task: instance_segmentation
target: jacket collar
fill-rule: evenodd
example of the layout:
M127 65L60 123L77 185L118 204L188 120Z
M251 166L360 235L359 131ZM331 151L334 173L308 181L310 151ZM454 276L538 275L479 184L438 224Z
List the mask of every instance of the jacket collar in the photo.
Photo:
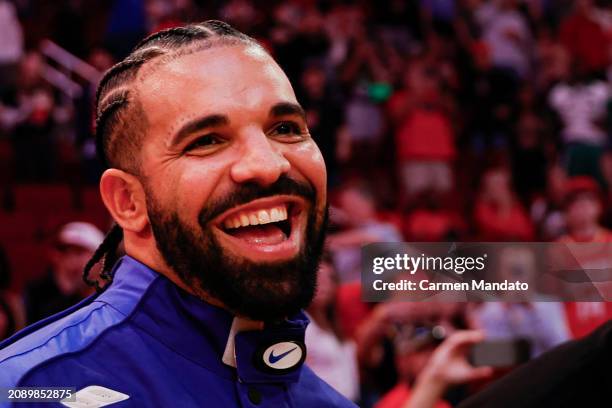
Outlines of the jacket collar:
M305 358L304 334L309 321L303 311L291 318L277 324L265 324L238 318L225 310L210 304L182 290L165 277L132 257L126 255L115 266L113 284L96 299L109 304L125 314L131 314L130 322L177 354L226 378L238 379L243 382L265 383L269 382L284 383L297 381L300 375L303 358L290 369L276 370L272 367L279 355L283 356L284 350L293 350L289 342L297 345L285 361L289 362L301 352Z

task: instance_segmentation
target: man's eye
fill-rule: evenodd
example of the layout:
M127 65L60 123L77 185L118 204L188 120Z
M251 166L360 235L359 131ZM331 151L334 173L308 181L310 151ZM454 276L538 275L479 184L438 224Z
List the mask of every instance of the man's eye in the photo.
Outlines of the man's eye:
M191 143L185 148L185 151L189 151L201 147L208 147L220 144L222 141L219 136L214 134L210 134L199 137Z
M274 128L272 133L275 135L301 135L304 133L300 126L296 123L292 122L282 122Z

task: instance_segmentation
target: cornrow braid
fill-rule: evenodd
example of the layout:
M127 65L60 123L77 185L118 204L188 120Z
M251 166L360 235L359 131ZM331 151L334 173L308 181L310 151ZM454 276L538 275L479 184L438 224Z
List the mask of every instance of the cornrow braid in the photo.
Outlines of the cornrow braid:
M174 58L189 52L211 47L218 43L261 46L257 41L223 22L214 20L210 20L201 23L167 29L150 35L137 44L128 57L109 69L101 79L96 92L95 105L96 116L95 127L96 148L100 160L105 166L119 168L136 175L139 175L138 151L146 130L146 115L141 106L134 84L141 68L149 62L157 59L162 62L167 58ZM88 285L95 286L98 291L103 290L113 279L113 266L119 257L118 248L123 238L123 232L120 226L115 223L84 269L83 278ZM89 277L91 269L102 260L103 265L100 275L101 280L107 282L106 286L101 286L98 279L94 280Z
M110 68L105 74L98 85L96 93L96 105L99 106L100 102L100 98L102 94L107 92L109 88L114 88L119 84L124 83L132 79L132 78L137 73L132 70L139 67L147 60L144 58L137 59L133 58L129 58ZM161 53L163 51L157 50Z
M123 92L117 92L112 100L108 102L96 119L96 123L95 125L97 132L104 133L106 129L105 126L110 126L111 118L123 105L127 103L127 99L128 95L126 90ZM103 145L104 139L100 137L95 139L97 151L103 151L106 147ZM107 155L101 155L105 166L110 166L105 157Z
M136 45L135 49L140 49L149 44L156 44L161 43L170 48L174 48L178 46L184 45L190 41L198 39L205 39L209 37L213 34L204 24L208 24L205 22L200 24L164 29L157 32L147 37Z
M89 276L92 268L102 260L103 260L103 266L100 276L103 280L112 281L112 266L116 261L118 257L118 249L123 237L123 231L118 224L114 224L109 231L102 242L84 268L83 279L89 286L94 286L98 292L104 289L100 284L98 279L91 279Z

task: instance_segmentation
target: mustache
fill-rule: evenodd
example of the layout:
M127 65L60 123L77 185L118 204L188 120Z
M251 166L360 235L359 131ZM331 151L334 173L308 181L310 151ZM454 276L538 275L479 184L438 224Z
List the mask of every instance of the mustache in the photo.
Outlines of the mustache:
M265 186L252 182L248 182L240 185L238 189L224 197L216 200L208 204L199 214L198 219L201 226L205 225L211 220L230 209L240 205L245 204L257 199L278 195L292 195L301 197L311 204L315 204L316 192L313 186L309 183L299 182L286 175L282 175L278 180L269 186Z

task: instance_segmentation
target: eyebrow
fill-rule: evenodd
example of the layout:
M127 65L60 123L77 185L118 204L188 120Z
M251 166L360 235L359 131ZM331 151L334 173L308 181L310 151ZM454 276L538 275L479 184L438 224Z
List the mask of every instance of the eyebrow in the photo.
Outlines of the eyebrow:
M231 122L226 115L220 114L211 114L200 118L197 118L186 123L178 130L172 139L170 145L175 146L179 144L190 135L197 132L201 132L206 129L209 128L227 125ZM270 110L268 116L272 118L291 115L298 115L301 119L306 120L306 115L304 110L299 104L288 102L282 102L274 105Z
M276 117L290 115L298 115L304 120L306 119L306 115L304 110L299 104L287 102L282 102L273 106L270 110L269 117Z
M179 145L185 138L194 133L204 130L208 128L221 126L229 124L229 120L227 116L219 114L213 114L195 119L184 124L175 135L172 139L171 146Z

